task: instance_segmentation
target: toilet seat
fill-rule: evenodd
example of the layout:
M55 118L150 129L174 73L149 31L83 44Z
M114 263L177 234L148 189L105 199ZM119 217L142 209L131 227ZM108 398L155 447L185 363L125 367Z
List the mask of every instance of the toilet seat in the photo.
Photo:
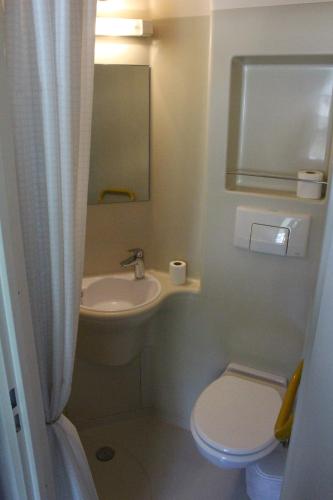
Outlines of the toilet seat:
M193 424L193 420L191 418L191 432L200 454L206 459L218 467L227 469L230 468L244 468L253 463L265 457L273 451L278 445L278 441L274 442L268 447L257 452L246 455L235 455L222 452L206 444L199 436Z
M274 436L274 424L281 405L281 396L275 383L263 382L253 377L248 377L227 371L224 375L208 386L200 395L193 409L191 419L191 430L196 443L200 451L208 460L221 467L244 467L248 464L256 461L270 453L278 444Z

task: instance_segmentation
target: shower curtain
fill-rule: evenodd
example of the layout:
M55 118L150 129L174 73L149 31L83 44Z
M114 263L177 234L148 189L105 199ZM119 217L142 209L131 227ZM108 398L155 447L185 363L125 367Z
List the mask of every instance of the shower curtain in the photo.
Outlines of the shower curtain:
M75 428L62 414L70 394L75 350L83 260L89 160L93 81L95 0L5 0L5 21L6 53L11 91L16 165L27 277L46 420L52 457L57 500L83 500L98 499L85 455Z

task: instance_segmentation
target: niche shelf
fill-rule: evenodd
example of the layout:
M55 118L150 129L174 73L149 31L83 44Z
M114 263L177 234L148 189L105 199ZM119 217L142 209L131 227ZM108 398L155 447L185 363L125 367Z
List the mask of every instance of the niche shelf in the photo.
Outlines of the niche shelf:
M226 185L227 190L272 194L280 196L296 197L297 180L297 170L321 170L324 174L322 196L325 197L332 133L333 97L333 56L250 56L233 58L231 68L231 88L230 93Z

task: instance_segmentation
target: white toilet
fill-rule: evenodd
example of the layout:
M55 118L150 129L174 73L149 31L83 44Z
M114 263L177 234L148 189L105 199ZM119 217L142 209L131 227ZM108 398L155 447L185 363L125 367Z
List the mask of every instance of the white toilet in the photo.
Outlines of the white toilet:
M233 363L228 365L222 376L209 385L201 394L197 400L191 415L191 430L193 437L200 452L206 459L221 468L245 468L269 455L279 444L274 435L274 427L282 402L282 397L286 387L286 379L281 377Z

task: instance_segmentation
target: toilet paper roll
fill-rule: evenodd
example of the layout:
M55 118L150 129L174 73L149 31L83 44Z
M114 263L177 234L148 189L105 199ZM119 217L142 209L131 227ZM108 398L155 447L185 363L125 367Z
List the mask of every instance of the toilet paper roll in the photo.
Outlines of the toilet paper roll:
M322 189L323 185L318 183L312 182L302 182L302 180L307 181L311 180L312 181L322 181L324 177L323 172L318 170L300 170L297 175L298 179L300 179L297 183L297 195L299 198L316 199L320 199L322 196Z
M172 284L177 285L181 285L185 284L186 280L186 270L187 266L186 262L179 260L174 260L176 261L171 261L169 264L169 273Z

